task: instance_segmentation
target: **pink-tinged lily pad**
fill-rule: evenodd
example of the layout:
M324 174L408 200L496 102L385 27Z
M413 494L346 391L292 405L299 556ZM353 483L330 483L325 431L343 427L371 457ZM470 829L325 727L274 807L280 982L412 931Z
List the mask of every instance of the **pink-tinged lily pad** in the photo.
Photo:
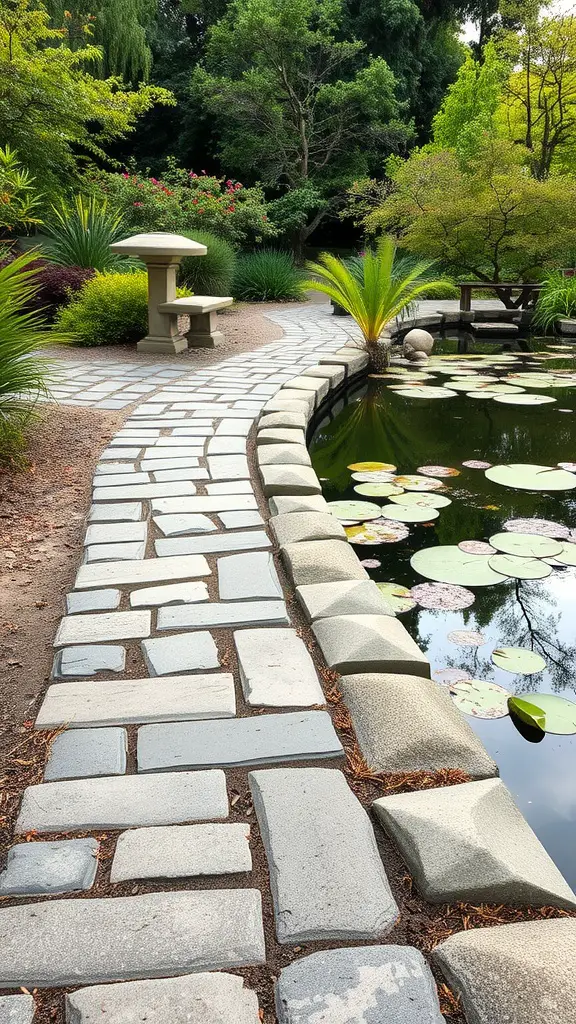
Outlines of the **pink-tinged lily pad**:
M436 583L427 583L417 585L411 589L410 595L421 607L432 610L461 610L469 607L475 602L475 595L465 588L454 584Z
M462 669L452 668L443 668L432 673L433 679L440 684L443 685L449 686L456 683L469 680L470 676L468 672Z
M380 567L382 563L377 559L369 559L371 558L362 560L360 564L366 568L371 569L376 569Z
M485 636L480 632L472 630L455 630L448 633L447 638L449 641L459 646L472 647L478 647L483 645L487 642Z
M467 460L462 463L463 466L467 468L482 470L491 468L492 464L488 462L480 460Z
M496 683L480 680L467 680L454 683L450 686L450 693L455 704L463 713L475 718L488 719L496 719L508 716L508 699L512 696L509 691Z
M488 555L496 554L496 549L486 542L474 540L466 540L458 543L458 547L464 552L469 554Z
M569 539L570 531L567 527L562 524L552 521L536 518L520 518L516 519L510 519L504 522L503 527L505 531L513 533L530 534L562 540Z
M447 477L455 477L460 475L460 471L454 468L436 465L426 466L418 467L417 473L432 477L436 477L440 478Z
M409 536L409 529L401 523L396 523L389 520L380 519L376 521L367 522L361 525L346 528L345 532L350 543L362 545L377 545L387 543L396 543Z
M393 482L406 490L416 492L421 491L426 492L435 490L444 486L441 480L417 474L407 474L403 475L397 475L393 478Z
M416 606L416 602L411 598L409 588L392 582L385 582L376 584L385 602L389 607L393 614L400 614L411 610Z
M576 473L576 462L558 462L558 467L571 472Z

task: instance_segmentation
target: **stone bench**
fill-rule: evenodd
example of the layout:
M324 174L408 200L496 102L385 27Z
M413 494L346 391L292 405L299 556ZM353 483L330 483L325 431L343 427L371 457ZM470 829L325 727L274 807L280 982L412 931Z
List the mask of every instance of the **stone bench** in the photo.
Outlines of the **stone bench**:
M165 313L190 316L190 325L187 338L189 348L204 347L212 348L223 341L224 336L217 328L217 312L233 303L233 297L193 296L175 299L161 304L157 307L161 313Z

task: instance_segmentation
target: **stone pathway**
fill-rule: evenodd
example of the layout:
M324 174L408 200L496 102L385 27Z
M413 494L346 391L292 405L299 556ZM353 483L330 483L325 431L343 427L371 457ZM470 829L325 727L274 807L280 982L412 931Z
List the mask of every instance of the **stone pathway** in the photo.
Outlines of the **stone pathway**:
M131 384L126 366L69 376L85 389L64 400L118 409L139 394L139 403L102 455L96 471L83 560L56 636L53 678L37 717L36 728L61 730L52 743L43 783L25 790L7 866L0 876L0 895L11 899L0 911L0 990L77 988L65 997L67 1019L74 1024L138 1024L272 1024L270 993L276 985L276 1019L282 1024L442 1024L436 986L421 953L408 946L378 944L396 924L399 913L368 815L345 781L342 744L332 723L301 615L282 584L273 555L277 543L327 664L343 674L351 702L359 702L359 740L381 758L386 725L370 728L389 707L379 698L362 724L363 684L371 694L401 678L412 701L415 687L429 685L429 664L400 623L383 611L381 596L328 514L303 441L307 414L344 375L362 367L363 357L348 349L350 325L314 305L269 314L284 328L285 339L203 370L153 367L147 384ZM522 899L574 907L574 897L537 843L529 848L529 870L507 860L526 823L508 823L508 794L493 777L495 767L460 716L452 717L447 741L456 760L478 779L471 809L463 793L469 786L437 791L438 807L423 793L381 799L377 811L431 898L453 899L461 891L475 898ZM471 884L468 847L457 864L457 892L447 888L441 867L463 840L457 829L431 848L429 829L440 815L466 820L489 797L484 816L503 819L497 842L485 841L482 875ZM474 945L468 934L451 938L437 958L473 1002L471 1020L492 1024L501 1017L482 1015L485 991L474 970ZM0 1024L32 1024L35 1005L29 993L0 996ZM537 923L508 926L528 929L519 992L533 991L525 980L538 956ZM394 764L415 757L404 727L392 724ZM575 921L546 921L549 931L561 926L566 943L576 943ZM255 462L274 518L268 530ZM414 796L422 801L425 826L410 817ZM263 905L273 907L273 925L265 940ZM262 413L255 453L248 435ZM484 972L490 977L492 948L484 949ZM238 786L251 793L256 820ZM493 881L499 857L503 866L498 888ZM277 952L292 946L293 963ZM260 866L268 862L270 891Z

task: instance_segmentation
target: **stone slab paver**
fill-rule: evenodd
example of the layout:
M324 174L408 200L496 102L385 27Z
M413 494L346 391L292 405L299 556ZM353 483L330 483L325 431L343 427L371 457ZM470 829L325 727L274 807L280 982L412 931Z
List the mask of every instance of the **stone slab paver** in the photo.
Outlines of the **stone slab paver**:
M148 637L151 631L151 612L145 611L130 611L95 614L79 614L72 616L66 616L62 619L54 641L54 646L59 646L89 642Z
M23 994L16 996L0 996L0 1024L32 1024L33 1019L35 1012L35 1003L34 998L30 995Z
M114 610L120 605L121 592L117 589L110 588L88 592L72 592L66 595L66 610L68 614L75 614L85 612L95 611Z
M282 556L295 585L298 586L347 580L369 579L365 567L362 567L352 547L347 541L335 539L323 540L305 541L286 544L282 550Z
M66 996L67 1024L102 1024L103 1019L109 1024L174 1024L260 1024L257 994L245 987L241 976L221 973L198 973L172 978L157 979L83 988ZM16 1021L7 1024L21 1024Z
M94 505L91 507L88 519L90 523L103 522L126 522L137 521L142 518L142 502L119 502L109 505Z
M317 620L312 627L328 666L341 674L349 674L367 672L383 672L402 673L426 677L430 677L430 666L426 657L399 620L387 615L341 615Z
M170 497L195 495L197 490L194 484L188 481L180 482L144 483L138 485L122 486L114 487L98 485L94 487L93 496L94 501L108 502L125 499L137 499Z
M112 524L93 524L88 526L84 541L85 545L146 541L147 537L147 523L142 521L124 522Z
M392 895L367 814L350 789L343 774L336 770L312 768L299 769L285 768L250 773L249 779L268 860L274 905L277 938L280 943L297 943L318 940L381 938L392 928L398 916L398 909Z
M159 610L157 622L157 630L172 630L180 628L218 628L248 625L266 624L271 625L289 625L289 619L285 603L281 601L231 601L229 602L213 602L197 607L166 607Z
M138 542L134 543L116 543L95 545L91 545L85 548L84 562L88 563L107 562L113 560L120 560L129 561L137 559L141 559L145 558L146 546L145 542Z
M71 729L67 727L65 731L56 736L52 743L44 775L45 781L86 777L121 775L126 772L127 733L121 728ZM69 685L83 687L87 684L70 684L62 683L50 688L48 692L62 689L66 703ZM99 684L89 683L87 686L96 688ZM65 725L72 724L68 718Z
M515 804L507 788L500 779L487 779L443 788L388 796L375 801L372 807L387 831L393 838L425 898L434 903L457 901L537 906L553 905L571 909L576 908L576 897Z
M348 580L299 586L296 593L309 621L338 615L359 614L389 614L381 592L373 580Z
M152 501L152 512L163 514L216 513L222 511L249 510L257 510L257 503L248 480L246 486L236 492L231 485L225 485L227 489L219 489L224 485L212 485L219 488L217 492L213 488L205 495L198 495L194 497L168 498L156 499Z
M217 560L217 568L219 595L221 600L236 601L258 599L274 599L283 598L282 588L277 574L272 555L266 551L225 556Z
M162 585L154 587L147 587L132 591L130 595L130 603L132 607L150 607L170 605L186 604L209 601L208 587L204 582L196 581Z
M217 647L210 633L200 631L171 637L159 637L143 641L142 646L143 655L150 675L155 676L173 675L183 672L211 669L220 667Z
M0 910L0 985L7 987L52 987L173 975L204 968L212 969L261 963L265 957L260 893L252 889L165 892L111 899L73 899Z
M247 703L254 706L281 707L311 706L325 703L325 698L317 676L313 661L303 641L293 629L271 629L260 628L243 630L234 632L234 640L237 652L241 683Z
M231 874L252 871L252 861L249 843L250 825L242 823L210 823L206 824L167 826L135 829L122 833L118 839L112 864L110 879L112 883L134 879L179 878L207 875Z
M540 920L462 931L451 936L434 948L432 959L455 992L460 995L468 1024L537 1024L569 1024L576 1019L576 919L566 918L557 920Z
M384 945L334 949L317 952L294 961L282 970L276 985L276 1005L279 1024L314 1024L339 1020L348 1024L446 1024L441 1013L435 980L421 953L411 946Z
M235 437L215 436L208 442L207 452L207 456L227 454L245 454L247 445L246 437Z
M79 676L92 676L101 671L121 672L125 669L126 652L124 647L117 645L88 645L71 646L63 649L56 654L53 667L53 676L57 678L65 678Z
M110 584L135 584L149 582L159 582L205 576L209 576L211 571L205 558L200 555L188 555L190 556L158 559L153 558L130 562L110 562L106 564L83 565L79 568L74 586L79 589L97 587Z
M228 803L224 771L204 771L144 776L130 775L106 778L56 782L30 786L25 790L16 825L16 832L20 834L35 830L39 832L59 832L93 830L101 828L125 828L143 825L159 825L210 819L220 819L228 817Z
M253 486L251 478L244 480L237 480L222 482L211 482L206 484L206 491L208 496L218 495L225 496L229 499L236 495L251 495L255 502ZM232 510L240 509L240 506L234 505ZM254 506L250 505L250 509L258 507L255 503ZM241 506L242 509L249 506ZM234 498L235 502L238 499Z
M184 722L142 726L138 736L138 767L140 772L153 772L215 765L228 766L292 761L342 756L343 750L327 711L304 711L243 718L197 722Z
M231 454L229 455L209 455L207 459L208 469L213 480L228 480L247 479L250 477L250 473L246 457L245 455Z
M206 675L182 676L163 676L163 678L67 682L55 684L48 689L36 720L36 728L50 729L64 725L75 726L74 732L84 733L86 727L138 723L228 717L235 715L235 696L233 676L227 673L213 673ZM99 732L108 730L94 729L89 731ZM76 740L82 742L81 736Z
M35 895L45 895L65 893L90 889L95 881L98 864L97 858L99 843L93 838L83 838L49 842L34 842L17 844L9 850L5 870L0 873L0 896Z
M197 537L182 537L170 539L160 539L155 542L155 550L159 557L199 554L223 553L229 551L270 547L271 542L265 530L254 530L245 532L226 532Z
M166 537L178 536L182 534L193 533L201 533L212 532L217 529L216 524L206 516L201 514L191 514L187 515L163 515L155 516L153 521Z
M226 530L230 530L242 528L264 526L264 520L258 511L240 511L236 512L223 512L218 515Z

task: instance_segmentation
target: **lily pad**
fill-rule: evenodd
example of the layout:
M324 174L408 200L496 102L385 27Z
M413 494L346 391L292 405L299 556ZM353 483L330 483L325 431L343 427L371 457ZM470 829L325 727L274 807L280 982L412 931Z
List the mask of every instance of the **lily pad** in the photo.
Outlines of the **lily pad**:
M393 471L374 471L354 472L350 475L352 479L359 482L374 483L380 483L391 482L394 476L395 470Z
M563 546L560 541L544 536L514 531L495 534L490 539L490 543L497 551L512 555L535 558L554 556L558 555L562 550Z
M472 391L466 393L466 397L483 400L487 400L494 399L496 396L494 392L484 391Z
M449 687L451 696L459 710L472 717L484 719L496 719L508 716L508 700L511 696L510 692L498 684L481 680L466 680L454 683Z
M420 492L412 492L406 491L400 496L390 496L390 501L396 504L426 508L442 508L449 505L453 502L444 495L432 493Z
M348 465L349 470L364 472L388 471L393 472L398 468L390 463L371 461L367 461L365 462L359 462Z
M348 539L352 544L367 545L375 545L398 542L409 536L409 529L402 524L380 519L378 522L367 522L359 526L349 527L345 530Z
M576 733L576 703L563 697L554 694L529 692L522 695L522 699L540 711L544 716L544 722L541 728L548 733L558 735L570 735Z
M510 714L517 717L524 723L534 728L544 731L545 719L545 714L543 710L535 705L519 697L511 696L508 701L508 706Z
M398 503L383 506L382 513L384 517L394 521L410 523L415 523L428 522L438 517L440 512L437 509L429 507L421 507L417 505L405 505Z
M410 388L393 388L396 394L411 398L426 399L445 399L451 397L456 397L456 392L445 387L439 387L422 385L420 386L414 386Z
M378 583L377 586L387 603L396 614L400 614L412 610L416 605L416 601L411 597L409 588L392 582L387 582L383 583Z
M528 649L516 647L505 647L494 650L492 654L492 661L497 667L514 674L524 674L528 675L540 672L546 668L546 664L543 658L537 653Z
M471 606L475 600L475 594L463 587L451 584L434 583L432 584L420 584L412 588L410 592L411 596L421 607L432 610L461 610Z
M536 394L495 394L494 400L502 404L529 406L536 406L546 404L555 403L556 399L550 396Z
M370 569L376 569L381 566L381 562L377 559L371 558L366 559L362 559L360 564L364 567Z
M485 636L480 632L472 630L455 630L448 633L447 638L449 641L459 646L470 647L478 647L483 645L487 642Z
M537 518L520 518L506 520L503 525L507 532L527 534L559 539L568 539L570 532L567 526L555 522Z
M565 469L567 471L574 473L576 473L576 462L561 462L557 464L559 468Z
M495 466L485 471L486 478L493 482L514 489L540 491L547 491L568 490L576 488L576 476L562 469L532 464L510 464Z
M474 469L483 470L491 468L492 464L488 462L480 460L467 460L462 463L463 467Z
M576 566L576 543L567 542L563 544L561 553L555 555L555 559L563 565Z
M358 522L364 522L371 519L375 519L381 517L381 507L373 503L363 501L347 500L338 500L327 503L332 515L339 519L350 520L354 520Z
M506 577L490 568L488 556L469 554L462 551L455 545L447 545L423 549L412 555L411 564L414 570L424 577L443 583L457 584L464 586L487 586L503 582Z
M460 550L468 554L487 555L496 554L496 549L486 542L474 540L467 540L459 542L458 546Z
M394 477L394 483L409 491L424 491L440 489L445 486L441 480L430 477L414 474L407 474L405 475L398 475Z
M517 555L503 554L496 554L489 559L489 563L492 569L512 578L532 580L545 578L553 573L551 566L538 558Z
M405 492L403 488L388 481L383 483L361 483L354 486L354 491L359 494L368 496L383 497L389 497L393 495L399 495Z
M448 686L458 682L470 680L470 674L465 670L450 667L434 671L432 674L433 679L440 684Z
M440 478L445 477L455 477L460 475L460 471L454 468L435 465L429 466L418 467L417 473L431 477L436 477Z

